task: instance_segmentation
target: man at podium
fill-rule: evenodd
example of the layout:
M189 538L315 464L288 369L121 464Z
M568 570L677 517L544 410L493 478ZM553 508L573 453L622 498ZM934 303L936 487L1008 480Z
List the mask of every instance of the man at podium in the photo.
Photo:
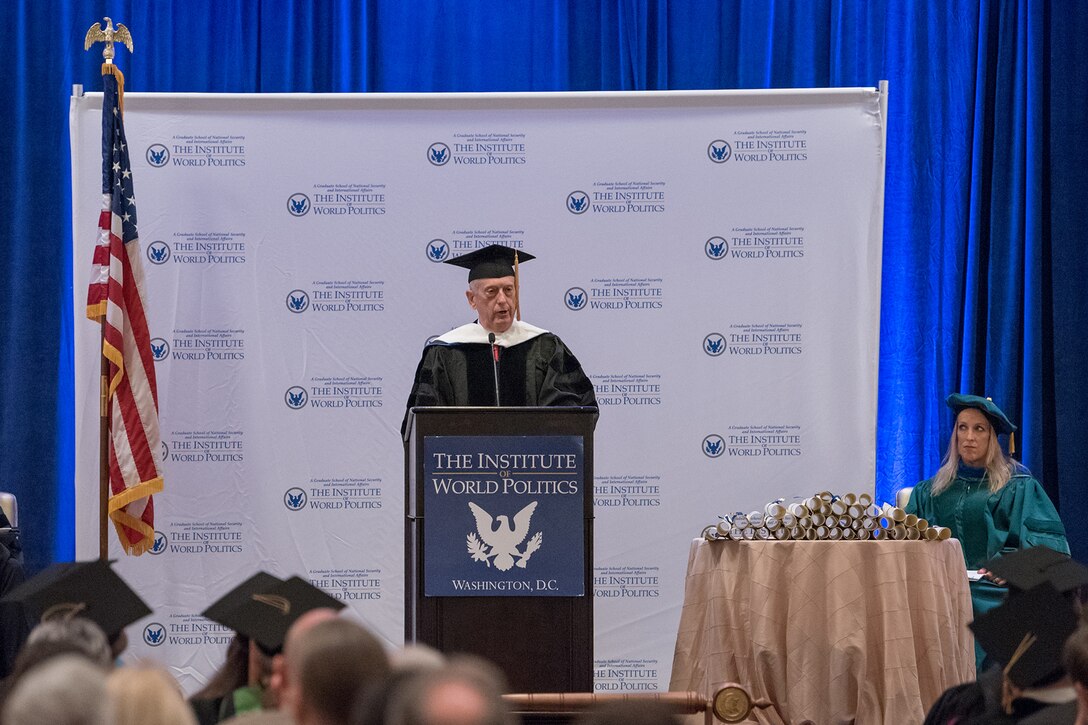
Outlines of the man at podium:
M454 329L431 341L425 348L417 369L407 408L422 406L597 406L594 389L572 352L555 334L520 320L518 263L535 259L532 255L494 244L449 260L445 263L469 269L466 297L469 305L477 313L477 320ZM407 413L402 428L402 434L407 423Z

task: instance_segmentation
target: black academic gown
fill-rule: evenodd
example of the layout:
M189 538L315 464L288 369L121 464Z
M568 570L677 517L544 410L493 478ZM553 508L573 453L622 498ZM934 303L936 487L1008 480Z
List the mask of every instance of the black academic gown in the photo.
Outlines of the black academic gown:
M1077 711L1077 701L1060 704L1047 704L1024 696L1013 701L1013 714L1004 714L1001 701L1003 676L1002 667L995 665L982 672L976 681L955 686L948 689L939 697L927 714L924 725L1010 725L1014 723L1023 723L1031 725L1070 725L1075 722Z
M574 355L556 335L519 321L505 333L496 337L498 349L499 403L503 406L597 406L594 389ZM417 369L406 409L418 406L496 406L495 383L491 346L487 340L487 332L475 322L448 332L426 346ZM408 423L406 411L402 432Z
M1077 704L1075 700L1067 703L1049 705L1045 705L1032 714L1018 721L1024 725L1074 725L1077 715Z

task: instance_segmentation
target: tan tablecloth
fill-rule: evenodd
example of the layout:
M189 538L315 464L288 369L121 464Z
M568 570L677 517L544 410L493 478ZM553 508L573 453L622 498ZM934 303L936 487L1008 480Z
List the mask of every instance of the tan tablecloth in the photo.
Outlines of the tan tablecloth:
M975 678L974 644L967 625L972 619L971 600L959 541L815 542L708 542L697 538L690 548L683 607L672 669L670 690L694 690L708 695L729 680L746 686L754 697L774 700L787 720L797 723L807 718L820 725L857 721L858 725L923 722L925 711L946 688ZM762 714L760 722L778 723L774 714Z

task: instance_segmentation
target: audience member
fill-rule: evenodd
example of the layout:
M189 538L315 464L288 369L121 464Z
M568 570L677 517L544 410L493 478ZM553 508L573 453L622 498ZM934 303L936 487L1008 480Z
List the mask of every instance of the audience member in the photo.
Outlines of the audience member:
M382 720L388 725L512 725L515 719L502 699L502 694L505 689L505 678L492 664L478 658L462 656L451 659L450 664L437 670L423 670L407 678L389 695Z
M361 625L339 618L316 623L304 631L291 633L285 647L285 704L298 725L346 725L349 721L356 694L387 677L390 672L388 658L379 640Z
M67 562L54 564L13 589L2 600L22 603L30 616L44 621L63 620L78 616L94 621L108 637L113 659L119 657L128 644L124 628L152 612L146 604L112 568L109 561L96 560L87 562Z
M982 674L977 682L947 690L932 707L926 719L927 725L988 725L1002 723L1062 723L1069 725L1075 720L1077 694L1060 660L1063 645L1076 628L1076 617L1072 600L1061 595L1048 580L1012 596L1001 605L980 616L970 625L979 643L999 666Z
M389 703L402 686L420 674L439 670L447 666L447 659L441 652L427 645L416 643L409 643L389 654L391 672L389 676L379 681L359 688L350 720L353 725L385 725L385 714Z
M165 671L152 667L136 666L116 669L108 677L106 687L113 716L113 725L196 725L195 717L185 700L177 682Z
M226 660L206 687L194 695L190 703L201 725L213 725L236 715L279 706L283 680L282 653L290 628L303 629L313 622L336 617L336 611L345 605L298 576L285 580L264 572L258 572L223 595L205 610L201 615L236 631L236 636L228 647Z
M272 659L252 639L237 633L228 645L224 663L202 688L191 696L189 702L197 718L199 725L214 725L238 714L261 709L265 706L267 685L272 667Z
M18 655L15 672L24 672L55 654L68 653L81 655L104 670L113 668L113 657L106 635L94 621L80 617L67 618L42 622L32 629L27 639L27 643Z
M106 671L113 667L113 661L106 636L93 621L77 617L69 619L54 620L37 625L32 631L23 647L17 654L10 674L0 684L0 705L4 702L12 689L27 672L50 659L62 655L74 655L86 658L90 662Z
M273 657L273 670L269 683L271 700L278 709L293 713L295 705L293 700L298 690L297 683L292 681L291 669L288 665L292 650L296 650L300 639L313 628L323 622L336 620L339 616L335 610L323 608L316 608L302 615L293 623L286 633L281 651Z
M47 723L51 725L110 725L113 721L106 692L106 672L80 655L64 655L53 658L26 672L15 685L5 703L0 721L5 725L25 725L31 723Z

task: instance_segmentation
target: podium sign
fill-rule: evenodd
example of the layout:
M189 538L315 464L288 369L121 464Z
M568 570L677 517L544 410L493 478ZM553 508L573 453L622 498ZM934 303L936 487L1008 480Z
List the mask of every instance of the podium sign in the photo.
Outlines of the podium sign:
M592 516L593 434L598 412L596 408L560 407L419 407L410 411L405 433L405 641L424 643L443 651L480 654L502 668L514 692L587 692L593 689L593 520Z
M584 519L583 445L581 436L425 436L424 441L424 536L428 544L424 553L424 596L584 596Z

